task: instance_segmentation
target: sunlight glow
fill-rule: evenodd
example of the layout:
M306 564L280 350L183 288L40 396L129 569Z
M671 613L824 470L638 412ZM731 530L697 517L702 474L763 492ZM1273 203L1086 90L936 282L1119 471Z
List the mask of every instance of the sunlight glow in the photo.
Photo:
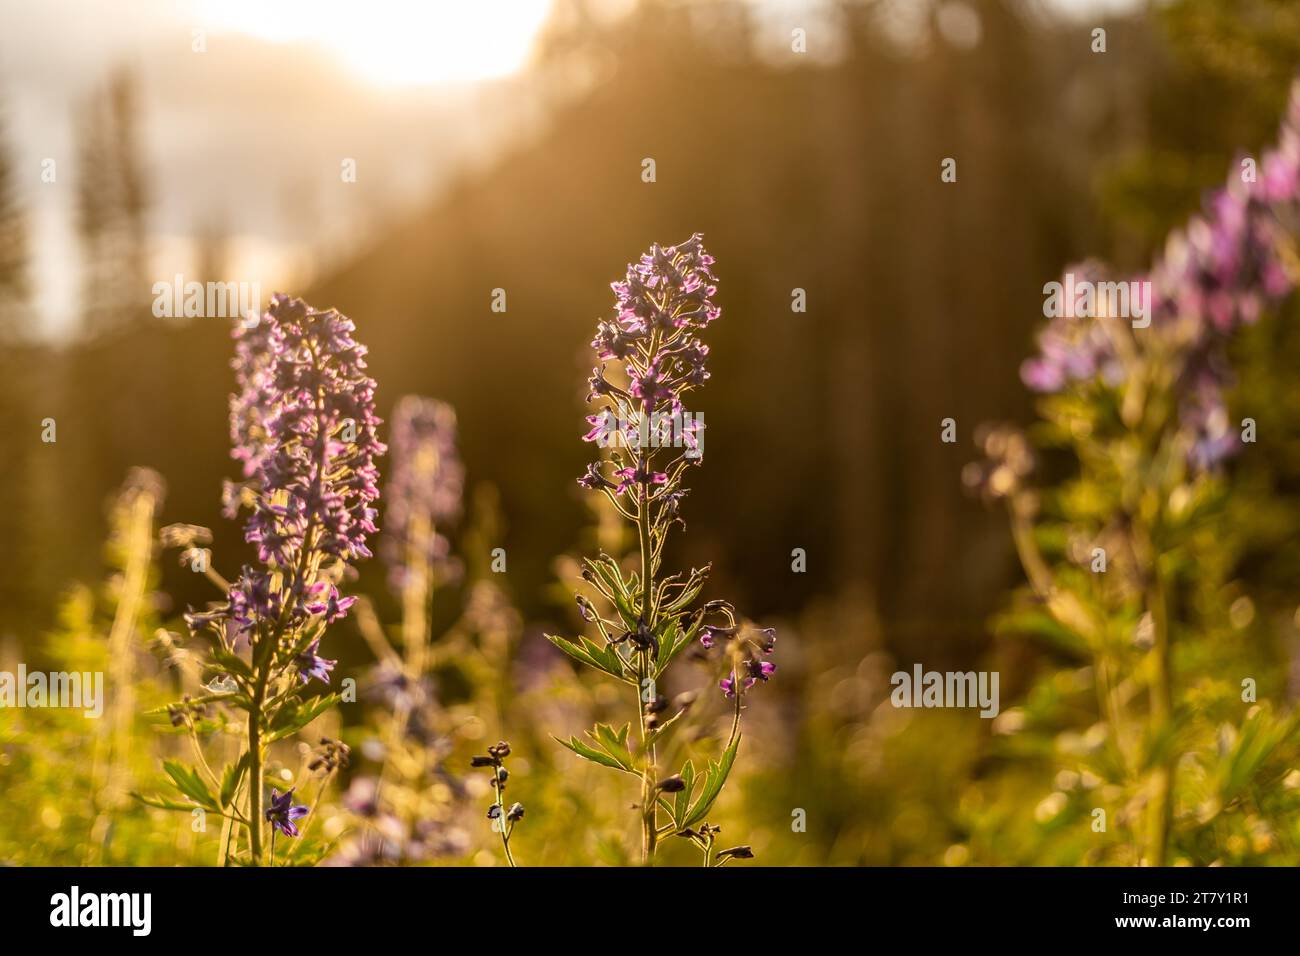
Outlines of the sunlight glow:
M460 2L379 0L358 3L353 0L205 0L199 4L200 14L210 28L238 31L270 42L300 42L316 45L334 55L363 78L385 86L467 83L508 75L525 65L536 35L550 10L551 0L464 0Z

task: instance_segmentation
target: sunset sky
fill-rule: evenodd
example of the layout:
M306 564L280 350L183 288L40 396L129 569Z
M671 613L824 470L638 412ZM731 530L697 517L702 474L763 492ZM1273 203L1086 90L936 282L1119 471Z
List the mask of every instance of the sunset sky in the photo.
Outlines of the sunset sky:
M194 267L196 235L224 235L229 269L250 282L306 281L313 267L345 254L407 203L426 199L451 176L525 139L543 120L540 102L520 76L553 0L487 0L465 5L374 0L363 5L322 0L146 0L108 3L91 0L0 0L0 123L18 169L18 198L30 215L37 332L56 337L73 326L77 315L74 111L113 68L130 66L140 81L143 159L150 182L149 219L154 270L163 278ZM800 23L818 23L819 0L754 0L778 37ZM1128 0L1046 0L1038 5L1079 15L1129 5ZM344 157L357 160L358 182L344 188L338 170ZM621 16L633 0L610 0L600 5L601 16ZM40 182L41 163L53 158L59 175L54 185ZM900 25L915 8L909 0L898 5Z

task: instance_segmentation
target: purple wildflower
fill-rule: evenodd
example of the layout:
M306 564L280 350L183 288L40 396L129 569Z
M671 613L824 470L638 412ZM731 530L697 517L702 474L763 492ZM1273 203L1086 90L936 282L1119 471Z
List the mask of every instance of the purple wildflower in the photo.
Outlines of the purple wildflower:
M1300 80L1294 86L1277 147L1265 153L1258 180L1247 184L1235 175L1206 201L1203 213L1169 236L1163 254L1149 273L1151 301L1145 303L1152 325L1132 336L1133 354L1139 358L1148 353L1172 354L1182 371L1175 386L1180 422L1188 434L1189 462L1195 470L1211 470L1241 445L1228 428L1223 392L1233 383L1223 356L1227 340L1243 326L1249 325L1291 293L1296 283L1287 265L1288 234L1300 228ZM1058 393L1076 382L1100 379L1106 386L1118 386L1125 376L1111 341L1099 322L1063 318L1050 323L1039 336L1039 353L1021 367L1025 385L1041 393Z
M300 682L305 684L314 678L328 685L330 677L330 673L336 665L338 661L325 659L318 656L316 652L319 647L320 639L316 638L295 657L295 664Z
M728 627L707 626L701 629L701 642L705 648L712 648L721 640L734 638L738 641L736 648L741 658L738 663L742 677L739 682L739 689L746 692L760 682L767 683L776 673L776 664L762 658L774 653L776 636L774 627L750 630L742 634L740 627L733 625ZM734 698L738 690L737 673L734 665L727 676L718 682L726 698Z
M745 662L743 666L745 675L742 681L743 690L747 691L760 681L767 682L774 674L776 670L776 665L767 661L750 660ZM726 698L733 698L736 693L736 673L733 669L728 676L718 683Z
M643 422L648 435L653 420L655 446L674 444L694 450L698 445L698 421L682 425L680 437L662 434L682 412L682 396L709 378L705 365L709 350L697 334L721 314L712 300L717 284L711 270L714 259L704 249L698 233L680 245L663 247L656 244L627 269L626 278L611 284L615 294L614 319L600 321L592 344L604 363L593 371L587 401L602 399L605 405L587 419L590 427L584 438L607 447L618 429L626 439L642 431ZM635 464L622 463L615 476L617 484L604 478L598 462L579 481L586 488L607 490L618 496L627 492L649 494L649 486L671 484L667 471L657 471L647 464L651 454L642 449ZM606 378L611 368L628 385L625 390Z
M411 561L424 561L450 569L450 543L438 530L439 526L453 522L460 516L464 489L464 469L456 447L457 420L454 409L444 402L417 396L405 396L395 405L390 438L392 469L386 493L387 505L384 556L390 568L390 584L400 592Z
M640 685L656 682L678 650L696 634L705 650L725 641L738 667L745 666L744 688L771 678L776 668L758 657L773 650L774 633L761 630L759 643L742 638L733 607L718 599L691 609L708 576L708 566L656 579L661 549L672 527L679 522L685 468L701 461L703 419L685 412L682 397L708 380L708 349L698 334L720 315L712 300L717 285L710 269L713 263L698 234L678 246L654 246L627 270L625 279L612 284L616 299L613 318L600 321L592 344L602 361L591 377L588 401L599 403L583 440L599 444L603 454L578 481L584 488L605 493L619 514L637 525L641 569L629 577L608 554L584 561L583 580L603 599L613 620L607 620L584 594L576 598L581 617L600 632L604 652L597 657L588 638L575 642L547 635L552 643L579 661ZM653 757L653 735L669 722L667 699L657 695L651 701L639 701L642 737L634 770L642 779L643 792L687 792L681 774L661 775ZM661 809L653 799L646 802L641 822L645 863L654 856ZM518 803L505 812L501 789L505 779L497 774L496 800L487 815L513 822L524 814ZM738 744L741 707L738 699L728 749ZM733 697L738 691L735 674L721 682L724 692ZM475 758L475 765L501 767L491 753ZM580 755L592 759L574 737L568 746ZM508 860L510 856L507 827L502 830ZM619 749L627 748L625 728L619 738ZM679 698L682 711L691 699Z
M265 811L265 817L275 829L289 837L298 837L300 833L295 821L307 815L311 811L304 805L294 805L292 801L294 789L281 794L276 790L272 789L270 804Z
M776 670L776 665L770 661L749 660L745 665L747 676L746 687L752 686L755 681L767 682L774 674Z
M626 467L615 472L614 477L621 479L615 490L615 494L621 494L626 490L638 485L661 485L666 483L668 479L666 473L652 470L643 462L634 467Z
M376 457L386 449L377 439L373 381L365 373L365 347L353 339L354 324L336 311L314 311L304 302L278 293L256 327L238 329L234 367L240 390L231 400L232 456L243 462L244 484L226 488L226 509L231 516L246 505L252 511L245 524L245 539L256 546L261 567L245 566L230 590L225 615L242 637L254 632L259 622L271 622L284 632L300 627L312 616L323 615L328 623L343 616L353 599L343 598L316 571L327 564L369 557L366 537L376 531L374 502L378 498Z

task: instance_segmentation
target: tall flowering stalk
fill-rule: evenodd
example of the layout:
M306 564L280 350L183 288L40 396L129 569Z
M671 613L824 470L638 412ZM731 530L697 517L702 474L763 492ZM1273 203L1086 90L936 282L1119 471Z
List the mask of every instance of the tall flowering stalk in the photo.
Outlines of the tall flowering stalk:
M353 338L354 324L335 310L314 310L301 300L278 294L255 327L237 329L235 368L238 390L231 402L232 456L243 463L243 481L225 485L225 512L229 518L246 509L245 540L256 546L258 563L244 566L228 588L225 602L186 616L192 633L209 641L209 694L172 707L173 720L192 724L196 714L213 702L233 706L246 714L246 742L241 757L218 777L200 756L200 770L170 764L166 770L182 793L206 807L234 818L246 827L251 864L263 863L264 823L291 837L302 814L288 794L273 792L270 804L264 802L263 771L269 745L300 730L338 699L333 695L305 698L313 683L328 684L335 662L319 654L326 627L342 618L355 599L341 594L337 586L348 564L371 555L365 540L376 531L377 457L385 450L376 435L373 380L366 375L365 348ZM234 799L247 775L247 809L241 812Z
M390 430L390 472L385 494L385 532L380 549L389 566L389 582L402 606L400 653L367 603L359 604L361 629L377 659L366 688L380 706L374 732L383 745L379 770L354 777L344 804L366 826L360 837L345 844L331 862L352 865L370 862L416 863L464 851L467 834L446 822L446 805L431 794L451 789L444 761L450 748L446 717L436 697L431 671L437 662L431 634L431 600L437 588L458 577L459 569L442 530L461 515L465 471L456 448L456 415L450 404L410 394L395 403Z
M1218 581L1228 529L1221 519L1225 464L1251 437L1230 422L1225 395L1233 383L1227 350L1235 334L1289 296L1298 280L1296 238L1300 233L1300 84L1296 85L1278 147L1264 155L1257 177L1238 175L1207 201L1205 212L1171 235L1140 296L1149 324L1118 315L1054 319L1039 335L1039 354L1025 363L1021 374L1029 387L1043 396L1040 406L1046 427L1037 430L1045 443L1070 450L1078 465L1078 475L1050 495L1026 486L1035 458L1032 445L1016 430L989 429L980 436L987 459L967 472L967 482L1010 505L1014 537L1034 592L1058 624L1089 650L1107 739L1105 764L1135 796L1120 816L1142 834L1135 858L1154 866L1168 862L1175 815L1176 775L1189 738L1188 722L1178 713L1176 637L1191 641L1209 623L1182 624L1200 613L1194 600ZM1100 278L1099 266L1076 268L1085 280Z
M428 603L435 587L454 573L448 540L438 529L459 517L464 489L464 471L456 447L456 416L453 407L443 402L414 395L401 398L394 409L390 440L393 469L387 493L386 528L382 551L390 569L390 582L403 601L403 635L408 667L416 676L424 670L423 655L429 640Z
M569 656L633 687L637 696L638 738L631 743L629 726L596 725L586 742L574 737L563 744L583 758L639 778L643 862L653 863L660 837L675 832L697 842L711 864L746 855L746 848L713 856L711 827L703 837L698 830L726 781L739 749L742 703L749 690L773 675L771 632L748 633L728 603L716 600L694 608L709 568L661 576L661 556L672 526L681 522L685 470L702 460L703 418L688 412L682 399L708 379L708 348L700 334L719 317L711 257L697 234L677 246L652 246L612 287L616 298L613 317L599 322L593 345L602 364L593 370L588 399L595 407L585 439L604 449L578 483L607 497L618 514L637 527L638 566L625 572L618 561L606 554L584 561L583 577L606 606L603 610L582 594L577 598L582 617L593 625L600 639L547 637ZM678 773L663 774L657 754L688 705L681 701L674 713L660 689L665 672L681 651L697 640L727 661L720 689L732 703L731 729L721 757L698 776L690 759Z

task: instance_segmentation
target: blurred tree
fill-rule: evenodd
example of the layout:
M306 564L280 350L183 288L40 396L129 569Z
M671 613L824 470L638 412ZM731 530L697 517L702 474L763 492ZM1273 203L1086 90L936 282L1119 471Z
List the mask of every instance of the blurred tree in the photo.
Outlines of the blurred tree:
M24 337L29 317L29 273L28 223L15 194L14 170L8 141L0 127L0 344L7 344Z
M136 81L132 73L123 68L113 74L104 89L96 91L82 109L78 126L78 223L83 249L82 305L84 334L99 335L127 321L133 313L141 316L153 300L147 275L145 180L138 153L137 132L138 116Z

